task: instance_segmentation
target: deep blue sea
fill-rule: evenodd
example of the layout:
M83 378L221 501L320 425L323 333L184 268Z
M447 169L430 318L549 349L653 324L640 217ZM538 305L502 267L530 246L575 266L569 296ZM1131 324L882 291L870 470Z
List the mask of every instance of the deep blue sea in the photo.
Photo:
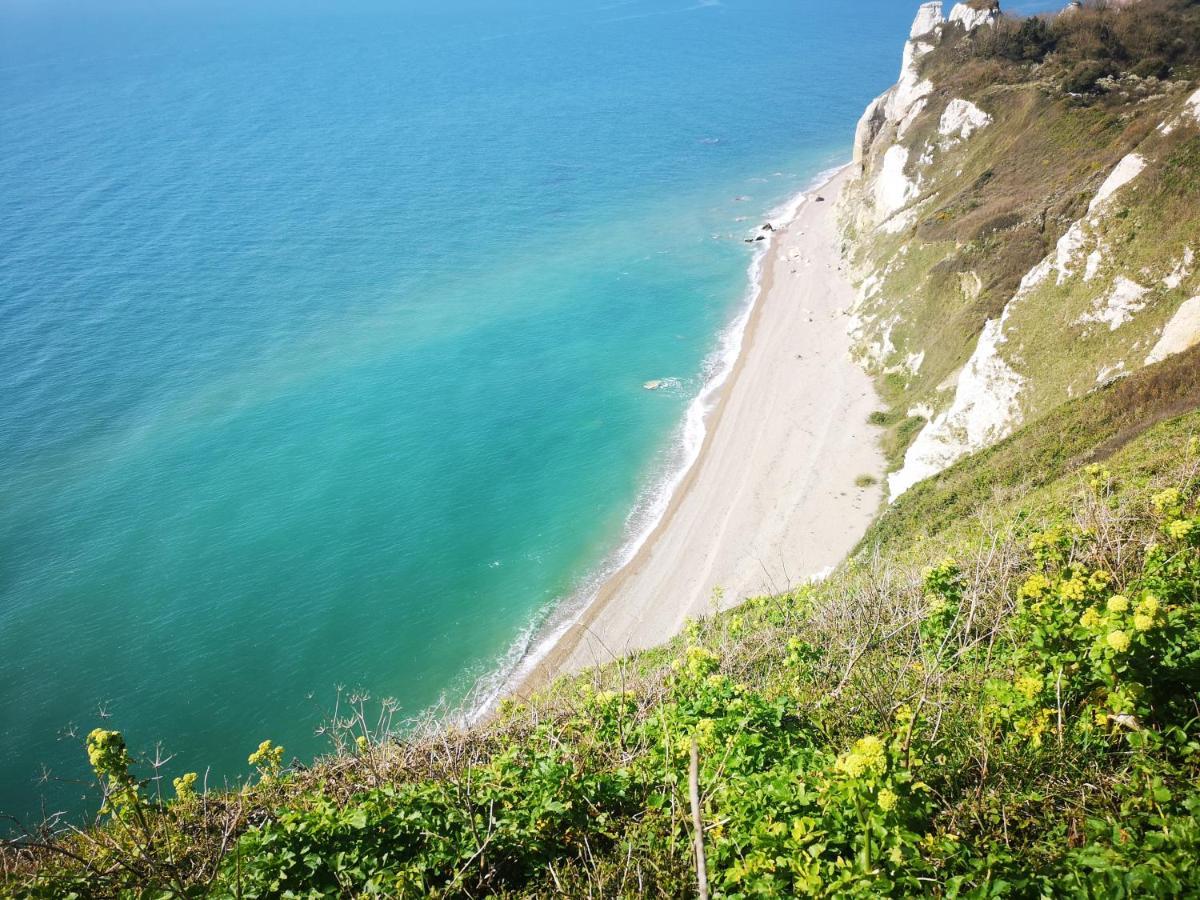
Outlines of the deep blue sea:
M266 3L0 0L0 812L72 807L87 771L79 737L98 723L124 730L134 751L175 754L166 774L208 769L210 785L246 774L246 755L265 737L304 760L327 746L315 733L342 687L397 699L403 717L461 704L478 680L514 661L546 614L584 589L644 523L656 488L680 462L683 413L706 384L746 298L752 251L742 240L767 212L848 155L855 121L868 100L893 81L915 2L860 0L852 5L811 0L412 0Z

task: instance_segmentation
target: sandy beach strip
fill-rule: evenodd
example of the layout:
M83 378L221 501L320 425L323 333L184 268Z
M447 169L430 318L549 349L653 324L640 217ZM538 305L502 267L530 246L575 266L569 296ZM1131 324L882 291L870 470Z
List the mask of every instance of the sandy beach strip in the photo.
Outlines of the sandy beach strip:
M869 376L851 360L845 312L853 303L853 290L842 268L835 208L849 169L843 169L822 187L807 194L791 221L777 228L764 261L759 292L744 334L740 355L707 422L707 434L701 453L676 491L661 521L633 558L604 585L590 605L512 692L521 697L555 677L662 643L679 633L688 619L713 611L715 590L723 591L722 608L751 597L780 593L818 576L839 563L867 529L881 501L881 487L857 488L855 478L866 473L882 480L885 464L868 414L881 407Z

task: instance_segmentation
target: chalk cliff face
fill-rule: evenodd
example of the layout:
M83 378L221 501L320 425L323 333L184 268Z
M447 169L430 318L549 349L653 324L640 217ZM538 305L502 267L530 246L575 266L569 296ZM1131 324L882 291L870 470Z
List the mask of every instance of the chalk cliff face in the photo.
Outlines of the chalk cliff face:
M897 140L903 139L919 116L925 111L929 96L935 90L932 82L921 75L921 60L940 44L946 20L942 17L942 2L925 2L919 7L903 49L900 74L897 82L867 107L857 126L853 152L853 163L863 173L872 148L877 147L886 133ZM882 221L904 205L919 190L919 183L904 176L909 156L898 143L888 149L897 148L889 158L885 152L886 170L874 195L878 199L874 212L875 218ZM949 22L968 32L991 23L1000 14L998 5L979 10L961 2L953 8ZM973 107L969 113L973 124L970 131L985 123L986 116ZM871 210L864 208L861 222L871 222ZM968 112L964 106L955 112Z
M992 24L1000 15L999 2L994 3L956 3L953 8L949 17L949 22L961 24L968 31L982 26Z
M858 285L857 302L846 314L859 356L879 380L896 425L892 498L1069 399L1200 344L1200 89L1186 81L1113 73L1086 97L1047 84L1045 69L1006 61L1003 79L983 79L971 64L987 54L981 29L1003 26L997 2L973 0L955 5L945 20L939 2L920 5L902 52L899 81L869 105L857 127L854 146L855 179L843 197L841 212L848 256Z

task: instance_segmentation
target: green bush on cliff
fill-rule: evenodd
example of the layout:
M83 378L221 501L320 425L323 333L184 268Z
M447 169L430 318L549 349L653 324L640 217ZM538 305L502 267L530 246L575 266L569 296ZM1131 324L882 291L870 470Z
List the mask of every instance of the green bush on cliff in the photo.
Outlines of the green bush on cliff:
M1051 63L1061 71L1075 71L1085 64L1105 64L1108 72L1123 66L1140 67L1139 75L1158 77L1169 74L1172 66L1192 64L1200 53L1200 7L1192 0L1141 0L1131 8L1110 4L1094 4L1070 14L1051 18L1001 19L995 27L975 37L983 54L1014 62Z

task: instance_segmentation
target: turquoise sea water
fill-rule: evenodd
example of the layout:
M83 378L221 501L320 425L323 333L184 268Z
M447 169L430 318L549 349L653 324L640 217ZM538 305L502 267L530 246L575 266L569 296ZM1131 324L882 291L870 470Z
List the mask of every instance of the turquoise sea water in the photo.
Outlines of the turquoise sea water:
M447 0L439 3L103 4L0 0L0 811L31 815L44 794L51 810L74 804L79 787L37 780L44 765L61 780L86 774L77 737L102 721L125 731L134 750L176 753L169 772L211 769L210 784L244 775L246 753L269 736L303 759L326 746L314 733L341 685L397 698L405 716L461 702L477 679L497 669L554 605L576 594L640 523L629 515L679 459L679 424L745 299L751 250L741 239L766 212L845 156L862 106L894 79L914 4L860 0L855 9L816 0ZM678 379L652 394L643 381Z

